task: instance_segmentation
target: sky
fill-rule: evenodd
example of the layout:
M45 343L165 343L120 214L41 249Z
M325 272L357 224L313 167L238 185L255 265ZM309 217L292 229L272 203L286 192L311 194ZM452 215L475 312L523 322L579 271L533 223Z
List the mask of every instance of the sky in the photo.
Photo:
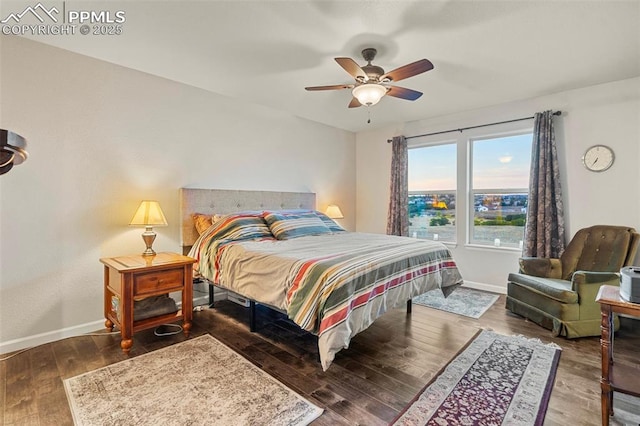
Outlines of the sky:
M528 188L529 172L531 153L531 134L520 135L487 139L477 139L472 142L473 189ZM456 143L409 149L409 191L456 191Z

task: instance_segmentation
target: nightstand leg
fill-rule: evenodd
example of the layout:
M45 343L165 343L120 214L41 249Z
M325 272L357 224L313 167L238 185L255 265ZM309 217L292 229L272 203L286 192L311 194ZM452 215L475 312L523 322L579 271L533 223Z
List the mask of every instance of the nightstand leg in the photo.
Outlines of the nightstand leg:
M600 341L601 345L601 377L600 381L601 385L601 396L602 426L608 426L610 418L613 414L612 397L613 393L611 389L610 378L610 367L612 363L612 348L613 326L613 316L609 306L601 305L601 337Z
M114 323L109 319L106 319L105 322L105 327L111 332L112 332L114 327Z
M122 339L120 345L123 351L126 355L128 355L133 344L133 340L131 339Z
M190 331L192 325L193 311L193 298L192 269L192 265L184 265L184 274L185 280L183 284L182 298L183 304L182 308L183 310L183 330L186 337L189 337Z

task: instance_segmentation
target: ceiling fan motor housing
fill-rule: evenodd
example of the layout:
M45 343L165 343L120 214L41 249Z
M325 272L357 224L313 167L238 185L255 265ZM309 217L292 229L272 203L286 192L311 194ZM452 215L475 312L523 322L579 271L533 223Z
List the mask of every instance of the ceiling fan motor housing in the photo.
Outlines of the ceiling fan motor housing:
M381 67L373 65L367 65L361 67L363 71L368 75L369 80L379 81L380 76L384 75L384 71Z
M377 50L374 48L366 48L361 51L363 58L369 63L366 65L361 67L363 71L367 74L369 80L379 81L380 76L384 75L384 69L378 66L371 64L377 53Z
M375 57L378 51L374 48L364 48L361 53L363 57L366 61L370 63Z

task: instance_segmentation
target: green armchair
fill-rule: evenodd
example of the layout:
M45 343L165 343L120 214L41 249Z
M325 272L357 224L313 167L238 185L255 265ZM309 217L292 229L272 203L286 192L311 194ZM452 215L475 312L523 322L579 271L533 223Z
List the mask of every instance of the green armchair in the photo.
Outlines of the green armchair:
M508 276L506 308L552 331L554 335L570 338L600 335L600 306L594 301L601 285L619 285L619 271L622 267L631 265L635 257L640 237L632 227L598 225L579 230L568 245L559 259L533 258L520 258L520 273L512 273ZM615 327L619 326L617 317Z

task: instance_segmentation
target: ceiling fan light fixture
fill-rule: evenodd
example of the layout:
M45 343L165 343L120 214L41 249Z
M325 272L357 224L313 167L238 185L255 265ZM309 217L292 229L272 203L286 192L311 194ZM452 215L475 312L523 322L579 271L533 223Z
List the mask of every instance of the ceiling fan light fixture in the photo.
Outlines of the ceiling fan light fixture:
M380 84L374 83L366 83L355 87L352 92L353 96L363 105L367 106L371 106L377 104L380 100L387 92L387 88Z
M387 72L382 68L371 63L378 51L374 48L367 48L362 51L363 58L367 61L367 65L360 66L353 59L346 57L333 58L343 69L355 79L355 84L343 84L305 87L306 91L317 91L351 89L353 96L347 108L356 108L362 106L371 106L377 104L383 96L387 95L404 100L415 101L423 94L417 91L389 84L426 72L434 68L433 64L428 59L422 59Z

